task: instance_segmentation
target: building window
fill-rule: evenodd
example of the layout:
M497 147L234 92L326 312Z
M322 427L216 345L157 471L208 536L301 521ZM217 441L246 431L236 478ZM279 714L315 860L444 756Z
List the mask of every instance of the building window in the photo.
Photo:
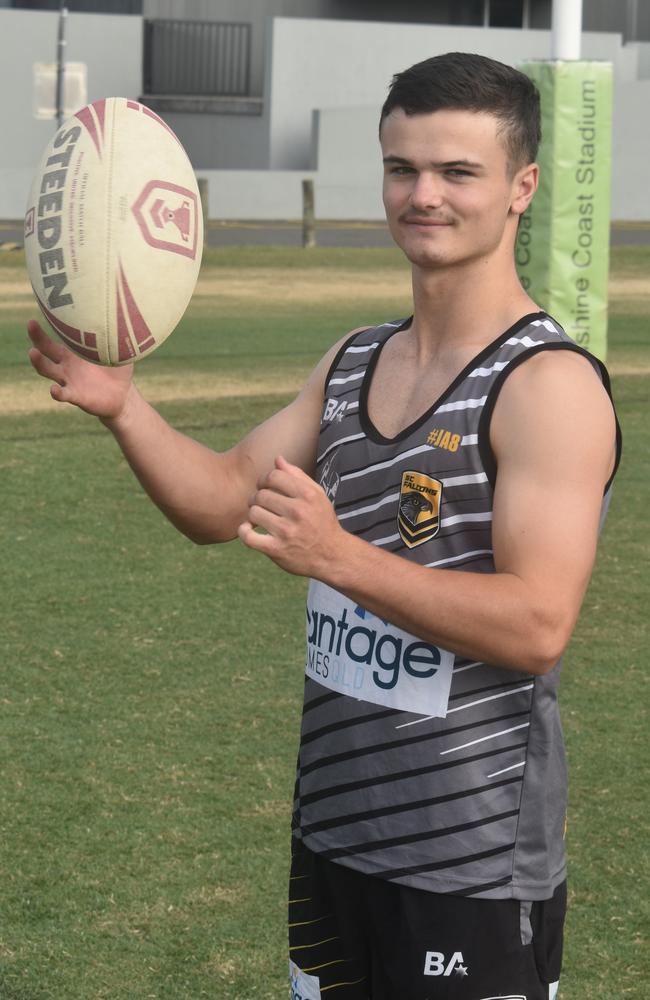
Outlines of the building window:
M525 28L529 26L529 3L525 0L486 0L485 7L485 22L486 26L498 28Z

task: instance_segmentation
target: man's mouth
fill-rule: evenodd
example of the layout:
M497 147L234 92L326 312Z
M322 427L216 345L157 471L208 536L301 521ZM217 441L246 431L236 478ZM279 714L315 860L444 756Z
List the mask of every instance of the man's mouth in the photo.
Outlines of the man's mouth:
M428 227L432 228L449 226L453 223L448 220L441 219L424 216L416 216L408 215L400 218L400 222L404 224L416 226Z

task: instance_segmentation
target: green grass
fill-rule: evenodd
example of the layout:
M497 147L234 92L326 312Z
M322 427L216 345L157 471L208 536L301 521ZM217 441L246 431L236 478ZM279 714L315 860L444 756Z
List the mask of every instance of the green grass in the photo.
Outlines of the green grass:
M306 251L299 247L261 246L244 245L230 247L208 248L203 251L202 268L229 267L247 267L280 269L289 268L303 270L343 268L356 271L371 271L379 267L409 268L401 254L396 248L332 248L316 247ZM24 266L25 256L23 250L16 250L0 254L0 268Z
M0 999L5 1000L196 1000L286 1000L285 892L289 819L302 689L303 584L238 545L197 548L178 535L145 499L108 434L85 415L62 411L1 417L0 427L3 498L3 591L0 818ZM572 893L561 1000L600 1000L605 996L645 1000L649 971L640 943L649 918L641 875L649 836L643 822L642 775L647 759L643 688L648 642L645 625L650 598L648 375L625 375L613 380L626 448L594 578L566 660L562 704L571 771L569 830ZM358 302L264 310L245 302L216 308L213 320L195 310L165 346L145 363L153 374L227 371L245 376L251 365L272 373L307 369L343 330L369 319ZM159 407L173 424L216 448L224 448L284 401L277 395L177 402ZM647 369L649 304L616 302L611 315L611 363ZM2 379L19 387L32 378L25 366L23 316L19 309L0 324ZM228 267L313 267L313 259L301 251L227 251ZM625 248L612 256L621 273L641 275L650 258L647 248ZM361 271L377 265L376 252L344 251ZM322 250L320 268L328 268L336 252Z

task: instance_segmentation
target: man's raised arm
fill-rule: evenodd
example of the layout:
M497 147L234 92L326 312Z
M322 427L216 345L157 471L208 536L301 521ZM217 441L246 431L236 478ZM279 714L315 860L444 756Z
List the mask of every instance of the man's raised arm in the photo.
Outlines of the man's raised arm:
M278 453L285 453L296 466L309 474L313 471L322 406L324 379L338 346L334 346L318 365L295 400L252 431L238 444L225 453L218 453L175 430L143 399L132 381L132 366L109 368L90 364L48 336L36 322L30 322L28 330L33 346L29 353L31 364L40 375L52 381L51 394L55 400L72 404L99 418L113 434L135 474L150 497L177 529L197 543L222 542L236 537L239 524L246 518L249 500L260 479L268 474Z

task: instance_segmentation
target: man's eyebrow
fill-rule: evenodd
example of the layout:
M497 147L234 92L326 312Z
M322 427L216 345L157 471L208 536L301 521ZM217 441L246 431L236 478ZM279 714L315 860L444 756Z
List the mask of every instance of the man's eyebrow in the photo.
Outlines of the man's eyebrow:
M438 168L443 168L466 167L473 169L481 169L484 167L481 163L465 159L459 159L455 160L439 162L434 162L433 165Z
M447 161L434 161L431 165L437 169L447 169L461 167L479 170L483 169L483 164L466 159L458 159ZM386 165L391 163L409 166L414 166L411 160L391 154L384 157L383 161Z

